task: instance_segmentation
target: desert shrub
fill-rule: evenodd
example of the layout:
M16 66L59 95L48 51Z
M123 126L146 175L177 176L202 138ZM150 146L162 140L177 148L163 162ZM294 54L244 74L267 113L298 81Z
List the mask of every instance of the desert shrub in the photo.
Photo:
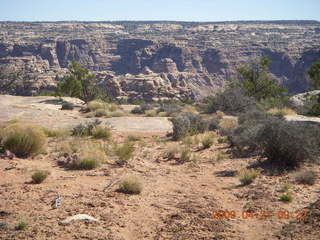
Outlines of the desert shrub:
M63 103L61 107L61 110L73 110L74 109L74 105L71 103Z
M117 110L111 113L112 118L113 117L121 117L125 115L123 111L119 110Z
M154 110L149 110L145 112L147 117L156 117L157 116L157 112Z
M205 134L201 140L202 145L203 149L205 149L209 148L213 145L214 141L214 135L212 134Z
M97 168L99 165L99 163L97 159L92 157L87 157L89 158L83 158L78 161L75 161L70 167L71 169L82 170L91 170Z
M88 107L89 111L95 111L99 109L105 109L107 108L107 104L105 102L101 101L100 101L94 100L96 101L92 101L87 104L87 109Z
M191 159L191 153L189 149L185 148L184 147L181 151L179 160L177 161L182 164L186 162L189 162Z
M295 181L299 183L300 184L306 184L311 185L315 184L315 183L317 176L316 172L315 172L311 170L305 170L307 171L302 171L296 174L295 179Z
M5 149L7 149L19 157L27 157L31 155L37 154L44 150L45 142L46 142L46 138L43 131L39 128L28 124L18 123L8 124L1 132L2 143Z
M250 184L255 180L259 173L260 172L254 169L244 169L239 172L239 181L240 181L242 185L248 185Z
M179 116L174 118L169 119L173 125L173 140L179 140L189 135L194 135L200 133L202 133L207 130L208 126L206 121L202 119L199 115L191 113L184 113Z
M133 151L134 153L135 148L133 143L128 141L125 141L122 145L118 146L116 146L115 150L115 154L119 159L119 161L117 163L120 165L126 164L133 156Z
M110 104L109 104L108 108L110 112L114 112L118 110L118 106L116 104L112 103Z
M97 120L94 121L85 123L81 123L72 129L71 134L73 136L92 136L93 132L93 129L99 125L100 123L101 125L101 121Z
M139 141L143 138L142 137L137 135L130 134L129 136L128 134L127 140L132 142Z
M135 176L128 176L130 177L126 177L121 183L121 185L118 191L128 194L140 194L142 191L143 187L141 181Z
M48 137L65 137L70 135L70 131L65 129L57 129L43 128L43 130L44 134Z
M140 106L136 106L138 107L134 107L131 111L131 113L136 114L144 114L144 112L141 108Z
M170 160L175 158L178 153L180 148L178 144L170 144L167 149L166 152L166 154L165 154L168 159Z
M287 107L283 107L285 108L272 108L268 110L268 113L271 113L273 115L295 115L297 114L294 109Z
M24 230L28 227L28 223L24 221L20 221L19 223L15 228L15 230Z
M153 106L151 104L147 104L143 103L144 104L140 104L140 106L138 106L132 109L131 113L136 114L144 114L146 111L151 110L152 110Z
M209 97L206 99L206 103L205 112L209 113L213 113L219 111L232 115L236 115L243 112L256 107L256 103L254 99L250 97L246 96L243 90L239 88L228 88L223 91L223 92L218 94L215 96Z
M103 117L108 115L108 114L107 110L103 109L98 109L94 112L94 116L97 117Z
M320 131L319 127L311 125L307 123L286 121L277 117L271 116L262 112L252 112L245 116L240 116L239 120L240 126L233 131L231 138L231 142L239 149L248 151L250 153L257 153L266 158L272 163L280 167L298 167L304 160L314 160L319 156L320 136Z
M291 194L287 193L286 194L282 194L279 199L284 202L291 202L293 200L293 196Z
M49 173L46 171L40 170L35 171L32 175L32 182L36 184L40 184L41 183L48 177Z
M158 113L163 112L164 112L168 115L166 116L172 116L177 114L181 112L183 108L180 105L172 103L169 103L165 104L161 104L157 111Z
M97 126L93 128L92 133L93 138L100 139L110 139L111 137L111 132L110 128L107 127Z
M320 116L320 93L319 95L309 96L305 102L303 106L298 109L298 113L302 115L311 116L316 116L316 117Z
M213 130L217 130L219 128L219 124L220 122L219 118L213 117L214 118L207 119L205 120L207 124L208 130L213 131Z
M236 118L234 117L223 117L219 122L218 130L219 130L220 135L224 136L231 135L231 134L238 125L238 122Z

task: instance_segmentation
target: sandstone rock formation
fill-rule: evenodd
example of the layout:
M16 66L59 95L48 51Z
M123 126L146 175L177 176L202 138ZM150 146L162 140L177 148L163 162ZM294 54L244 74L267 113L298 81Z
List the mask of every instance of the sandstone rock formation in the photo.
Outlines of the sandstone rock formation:
M311 64L320 58L320 23L315 21L280 21L276 22L230 22L208 23L166 22L64 22L54 23L50 22L44 23L0 22L0 65L7 65L14 69L22 70L25 82L17 84L9 93L21 95L34 95L44 89L51 89L67 71L67 67L71 60L75 59L85 66L96 72L99 84L110 96L126 98L143 98L147 100L152 100L171 98L199 98L214 93L224 86L225 80L233 76L237 68L248 61L265 53L273 60L269 70L292 92L302 92L309 86L306 71Z

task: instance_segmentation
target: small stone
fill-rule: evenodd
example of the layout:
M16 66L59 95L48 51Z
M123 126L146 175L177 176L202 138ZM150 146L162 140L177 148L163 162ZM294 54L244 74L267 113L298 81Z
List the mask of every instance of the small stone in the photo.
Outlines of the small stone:
M76 215L69 217L62 221L61 220L61 224L67 224L73 221L84 220L92 222L98 222L98 220L86 214L79 214L77 215Z

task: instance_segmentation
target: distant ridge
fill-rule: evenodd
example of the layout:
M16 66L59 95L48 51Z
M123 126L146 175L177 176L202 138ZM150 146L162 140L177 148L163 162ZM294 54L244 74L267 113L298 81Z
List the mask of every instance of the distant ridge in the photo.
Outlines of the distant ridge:
M147 21L149 20L139 21L134 20L106 21L85 21L71 20L68 20L64 21L0 21L0 23L84 23L88 24L93 23L101 23L122 24L126 24L130 23L139 24L157 24L161 23L174 24L180 24L185 25L183 24L191 25L214 24L291 24L289 25L295 24L299 25L314 24L320 24L320 21L314 20L250 20L228 21L179 21L153 20Z

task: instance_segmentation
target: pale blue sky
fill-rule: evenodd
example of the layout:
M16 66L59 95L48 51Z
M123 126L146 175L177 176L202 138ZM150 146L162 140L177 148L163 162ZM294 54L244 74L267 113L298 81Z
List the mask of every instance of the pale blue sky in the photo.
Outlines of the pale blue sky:
M320 0L1 0L0 9L0 20L23 21L54 21L69 20L98 21L121 20L166 20L189 21L221 21L244 20L320 20Z

